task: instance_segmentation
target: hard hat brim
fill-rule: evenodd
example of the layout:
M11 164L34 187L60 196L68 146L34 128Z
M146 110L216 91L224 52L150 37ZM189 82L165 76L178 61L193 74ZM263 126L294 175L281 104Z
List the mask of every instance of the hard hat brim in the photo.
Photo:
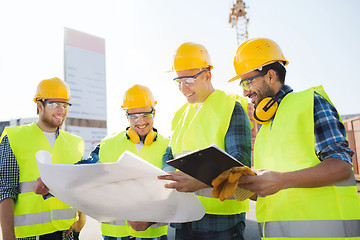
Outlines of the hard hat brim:
M228 82L232 82L237 80L241 80L241 76L240 75L235 77L234 77L229 80Z
M40 98L37 97L32 100L36 103L37 103L37 101L41 99L42 98ZM71 99L65 99L68 101L72 101L77 99L69 98ZM51 98L54 99L63 99L61 98Z

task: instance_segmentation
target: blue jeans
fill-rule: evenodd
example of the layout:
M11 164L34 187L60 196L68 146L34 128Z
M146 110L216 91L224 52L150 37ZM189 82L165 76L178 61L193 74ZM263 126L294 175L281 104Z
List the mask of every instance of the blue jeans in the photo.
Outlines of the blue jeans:
M208 239L215 240L244 240L243 231L244 233L245 227L245 222L241 221L233 227L227 230L218 232L214 231L204 232L206 231L193 231L191 228L191 223L187 223L183 224L181 229L176 229L175 239L178 240L210 240Z

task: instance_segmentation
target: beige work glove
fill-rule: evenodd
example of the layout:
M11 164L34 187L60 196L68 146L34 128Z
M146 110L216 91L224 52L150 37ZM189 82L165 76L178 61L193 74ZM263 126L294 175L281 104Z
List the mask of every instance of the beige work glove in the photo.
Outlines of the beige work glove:
M228 170L227 170L222 173L212 181L213 188L212 195L213 197L218 198L222 201L232 198L235 193L235 198L240 201L244 200L255 194L247 190L241 189L237 187L238 183L238 179L243 175L256 175L249 167L243 166L245 167L234 167Z

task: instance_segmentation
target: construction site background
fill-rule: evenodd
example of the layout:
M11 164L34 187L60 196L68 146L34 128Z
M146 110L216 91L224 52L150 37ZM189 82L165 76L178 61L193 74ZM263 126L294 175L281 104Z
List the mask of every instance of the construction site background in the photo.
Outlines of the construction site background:
M352 118L343 120L344 125L346 130L349 144L351 151L352 149L355 153L352 158L353 166L356 181L360 181L360 116Z

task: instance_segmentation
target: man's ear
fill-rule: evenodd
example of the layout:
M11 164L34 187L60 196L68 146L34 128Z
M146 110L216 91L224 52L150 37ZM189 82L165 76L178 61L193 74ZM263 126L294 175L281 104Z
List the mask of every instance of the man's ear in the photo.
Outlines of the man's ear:
M211 81L211 75L212 77L211 72L212 71L206 71L205 73L205 77L207 82L210 81Z
M275 84L278 79L277 73L272 69L270 69L267 74L268 74L269 78L269 83L271 84Z
M40 110L43 110L44 106L41 101L37 101L37 104L38 112L40 112Z
M155 118L155 114L156 110L154 108L153 110L153 118Z

